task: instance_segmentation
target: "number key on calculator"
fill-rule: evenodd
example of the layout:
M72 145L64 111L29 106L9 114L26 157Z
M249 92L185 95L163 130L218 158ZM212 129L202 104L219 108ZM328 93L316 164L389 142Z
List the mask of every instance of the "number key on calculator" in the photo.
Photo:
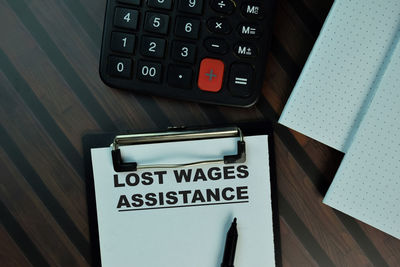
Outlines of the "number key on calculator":
M271 34L275 0L107 0L100 64L100 77L109 86L136 92L205 103L247 107L253 105L260 95L265 69Z

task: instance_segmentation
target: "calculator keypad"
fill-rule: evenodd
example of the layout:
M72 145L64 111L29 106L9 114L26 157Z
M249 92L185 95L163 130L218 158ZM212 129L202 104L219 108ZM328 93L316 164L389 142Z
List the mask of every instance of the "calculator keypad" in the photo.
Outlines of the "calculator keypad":
M254 45L250 43L244 42L240 42L234 47L234 51L237 56L240 57L256 57L257 55L257 47Z
M196 45L192 43L183 42L179 41L174 41L173 44L171 53L172 55L172 59L176 61L188 63L193 63L195 62L196 52Z
M162 9L165 9L170 10L172 6L172 0L147 0L147 5L150 7Z
M124 8L116 8L115 10L114 25L118 27L135 30L136 29L137 29L139 14L137 10L130 9Z
M100 65L100 74L104 82L113 87L132 90L140 92L194 101L237 106L247 106L254 104L260 93L265 67L272 26L271 22L275 0L108 0L104 29Z
M143 56L153 57L158 58L163 58L164 56L166 41L165 39L147 36L143 36L142 39L140 49Z
M169 16L164 14L156 13L152 12L148 12L147 11L144 25L144 29L149 32L164 34L167 34L168 30L169 22Z
M207 25L209 30L214 33L221 34L229 34L231 31L231 27L227 19L216 17L217 18L212 18L207 21Z
M244 38L259 38L261 35L261 28L257 25L259 24L249 23L243 23L239 25L237 30L240 35Z
M251 91L248 89L252 87L253 77L253 73L254 71L251 65L243 63L234 63L231 67L229 81L230 92L231 91L233 95L240 97L245 97L251 94Z
M121 32L112 32L111 43L111 49L116 52L119 52L129 54L133 54L135 45L135 35Z
M146 61L139 61L138 63L137 76L139 79L146 81L152 82L156 82L156 83L160 82L161 77L162 65L158 63Z
M118 77L129 78L131 77L132 67L132 60L128 58L110 56L108 62L108 67L110 75Z
M167 80L168 78L168 84L174 87L181 88L190 89L192 86L193 73L191 69L183 65L170 65L168 69L168 75Z
M229 47L227 43L224 39L216 38L209 38L204 41L204 45L207 51L217 54L219 54L223 55L227 53L228 53Z
M242 5L242 12L244 16L260 19L262 19L264 15L264 10L263 6L261 2L249 1L243 4Z
M217 92L221 90L224 73L225 66L223 61L216 59L206 58L201 61L198 79L198 86L201 90L206 91L213 92Z
M231 14L233 11L235 7L235 5L233 1L229 0L212 0L210 6L211 4L211 8L217 12L223 13L226 14Z
M194 39L198 39L199 35L200 25L200 20L198 19L194 19L186 17L177 17L176 22L175 31L175 35L178 37Z
M178 0L179 2L178 10L187 13L200 15L202 14L203 6L203 0Z

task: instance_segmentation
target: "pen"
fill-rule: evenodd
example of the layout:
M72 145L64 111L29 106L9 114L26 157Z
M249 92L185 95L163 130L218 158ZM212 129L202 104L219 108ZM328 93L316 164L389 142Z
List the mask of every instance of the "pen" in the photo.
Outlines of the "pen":
M237 219L235 217L230 228L227 233L226 241L224 251L223 260L221 266L222 267L234 267L234 260L236 247L238 236L237 227L236 229L237 222L236 224Z

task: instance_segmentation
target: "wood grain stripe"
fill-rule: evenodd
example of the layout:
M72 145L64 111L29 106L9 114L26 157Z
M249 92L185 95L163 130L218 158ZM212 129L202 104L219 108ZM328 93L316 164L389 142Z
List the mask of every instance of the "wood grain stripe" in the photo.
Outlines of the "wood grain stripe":
M37 266L44 266L42 267L50 266L43 256L38 250L26 233L15 219L1 200L0 201L0 219L3 225L7 231L11 236L18 246L23 252L32 265Z
M283 266L312 267L317 267L318 265L316 261L312 257L304 247L302 243L297 237L291 228L287 223L281 215L280 224L280 232L281 238L282 256Z
M344 226L348 229L351 235L361 248L365 254L368 258L373 264L375 266L385 267L389 265L379 252L372 242L367 236L355 219L337 210L333 209L336 215L340 220Z
M369 259L364 255L361 249L345 227L342 224L332 209L322 203L322 197L295 159L291 154L285 154L285 147L280 138L276 138L277 152L283 156L277 159L277 167L280 171L278 174L278 190L285 193L285 198L289 204L317 241L322 248L328 255L335 265L340 266L345 264L340 257L345 254L349 256L346 263L353 266L361 262L361 265L370 263ZM314 220L314 218L324 218L321 220ZM329 235L329 241L326 239Z
M10 212L42 254L51 266L62 265L76 266L87 263L76 248L71 242L55 220L51 218L49 212L13 163L12 163L3 150L0 150L0 168L2 172L3 179L1 180L0 193L0 197L3 202L8 208Z
M280 42L278 38L274 35L274 38L272 39L271 50L272 55L277 59L277 61L281 66L291 80L295 82L299 76L301 72L301 68L295 62Z
M2 50L0 50L0 60L2 63L2 70L12 84L15 89L25 103L40 121L42 125L60 149L73 167L79 174L82 179L84 179L84 170L82 157L58 126L44 106L41 103L24 79L16 70Z
M115 124L104 110L92 96L88 88L81 79L51 39L40 23L37 20L29 9L25 4L22 4L18 1L7 0L7 2L17 15L26 28L29 30L37 42L68 83L75 94L79 97L99 125L104 131L115 131L117 128Z
M24 254L24 252L13 239L10 234L7 230L3 225L3 224L0 218L0 240L3 242L0 242L0 261L3 266L27 266L25 267L32 266L29 260ZM3 202L1 205L5 206Z
M79 21L80 25L84 28L85 32L89 35L93 42L95 46L99 46L102 42L101 28L98 23L95 22L89 14L87 10L80 1L63 0L64 5L68 8L71 14ZM103 4L103 11L98 17L104 18L104 15L106 6L105 1L98 0L98 4Z
M283 142L290 152L295 158L298 163L307 174L309 178L315 187L322 196L324 196L328 189L331 184L325 179L321 179L323 176L319 169L315 165L308 155L304 150L299 144L287 128L279 125L275 129L276 133Z
M299 0L286 0L291 4L296 11L297 15L298 15L306 26L309 32L314 36L318 36L319 33L321 28L321 24L320 22L313 14L304 3L303 1Z
M48 135L42 126L25 104L5 77L0 71L0 82L5 86L0 92L0 97L4 102L0 109L0 119L4 122L4 126L7 130L8 134L12 136L13 140L18 140L17 144L28 161L40 177L43 182L62 205L70 217L77 225L79 229L83 234L87 233L87 229L85 225L87 221L86 210L86 206L78 203L85 203L85 184L80 176Z
M320 266L328 267L331 266L335 266L333 262L315 239L307 227L297 215L290 204L286 200L282 193L278 194L279 211L281 215L285 220L299 239L303 245L318 264Z
M74 223L46 186L30 164L26 159L12 138L8 134L1 124L0 127L0 138L3 143L3 148L15 166L17 166L26 180L30 185L63 230L85 259L90 263L90 248L89 243L80 232Z

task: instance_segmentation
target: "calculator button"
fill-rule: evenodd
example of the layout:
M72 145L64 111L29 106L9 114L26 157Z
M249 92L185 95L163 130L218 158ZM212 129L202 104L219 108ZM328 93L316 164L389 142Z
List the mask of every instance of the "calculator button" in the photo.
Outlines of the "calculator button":
M176 21L175 34L180 37L195 39L197 39L199 34L200 26L200 20L193 19L191 18L181 17L177 17Z
M211 4L211 8L217 12L219 12L227 14L231 14L233 11L235 7L235 4L231 1L233 0L212 0Z
M155 13L149 12L147 12L146 15L145 19L144 28L146 31L163 34L167 34L168 30L169 20L169 16L164 14Z
M203 4L203 0L179 0L179 5L178 7L179 11L180 11L193 14L202 14Z
M113 76L125 78L129 78L131 77L132 67L132 60L128 58L127 58L111 56L109 57L108 70L110 75Z
M178 41L174 41L172 47L172 56L173 60L183 62L190 63L194 63L196 55L196 45L194 44L183 42Z
M139 12L136 10L124 8L118 8L118 6L115 10L114 25L119 27L136 30L135 29L137 28Z
M171 9L172 4L172 0L147 0L147 5L150 7L158 8L163 9Z
M193 72L192 74L192 69L185 66L171 65L170 65L168 69L168 84L173 87L183 88L190 89L192 86L192 78Z
M112 32L111 41L111 48L113 51L132 54L134 50L135 42L135 35L131 34L124 33L118 32Z
M226 19L220 18L212 18L207 21L207 25L210 31L216 33L223 34L227 34L231 32L231 27Z
M224 64L221 60L208 58L206 58L201 61L198 79L198 86L201 90L206 91L213 92L217 92L221 90L223 78L224 70Z
M166 40L164 39L152 37L151 37L146 36L142 37L140 48L141 54L145 56L161 58L164 57L165 48L166 44Z
M241 36L245 38L257 38L261 36L261 30L259 26L255 24L247 23L242 23L244 24L240 24L238 28L238 31Z
M252 86L253 74L254 71L251 65L242 63L233 63L230 70L229 81L229 88L232 95L240 97L246 97L250 95Z
M261 2L255 1L251 2L247 2L243 4L242 5L242 14L247 17L254 18L262 19L264 15L264 10L262 5Z
M162 65L159 63L144 61L140 61L138 62L137 71L137 77L142 80L147 81L156 82L160 82L161 77Z
M247 43L240 43L235 46L234 51L239 57L256 57L257 55L257 49L254 45Z
M223 39L213 38L209 38L204 41L204 45L206 49L210 52L220 54L226 54L228 51L228 44Z
M140 0L118 0L118 2L119 2L132 5L136 5L136 6L140 5Z

